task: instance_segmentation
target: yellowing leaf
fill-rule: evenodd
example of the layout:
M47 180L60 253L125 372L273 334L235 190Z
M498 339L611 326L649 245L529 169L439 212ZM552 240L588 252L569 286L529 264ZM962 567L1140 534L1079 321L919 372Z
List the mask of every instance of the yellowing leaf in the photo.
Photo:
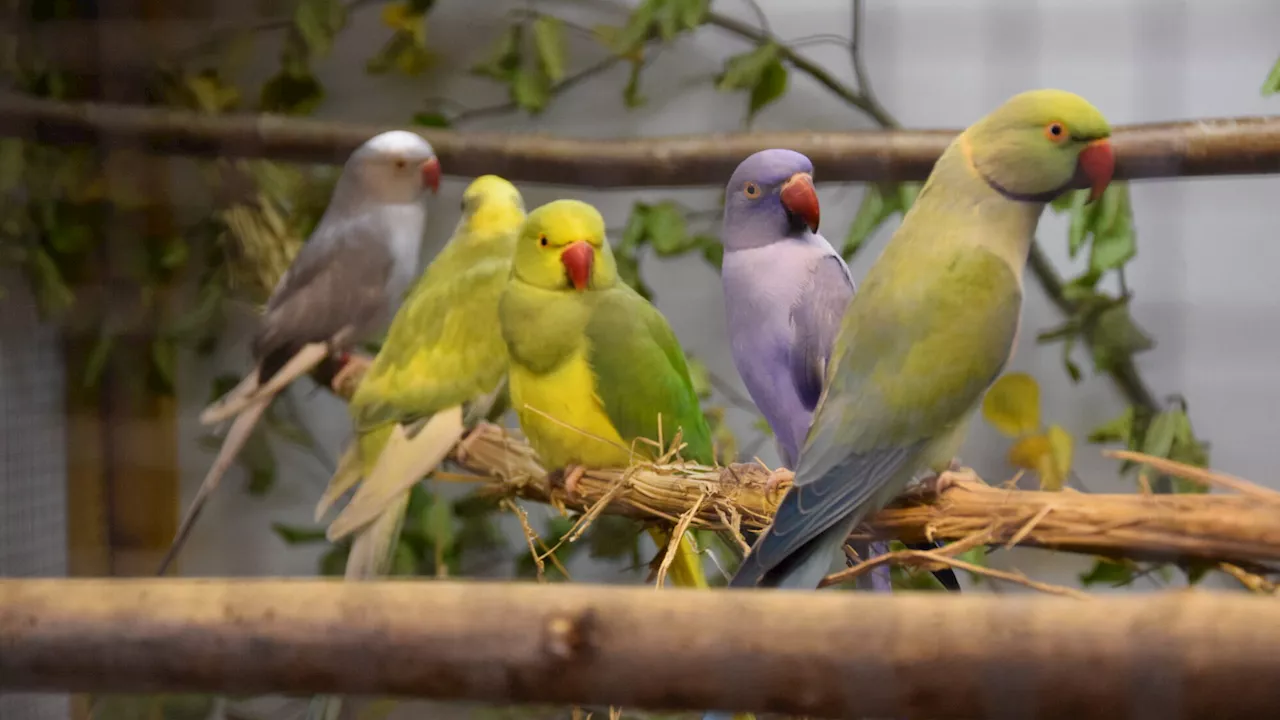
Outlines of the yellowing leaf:
M1035 434L1022 437L1011 447L1008 456L1008 460L1010 464L1022 469L1038 471L1045 458L1051 457L1052 451L1048 437L1043 434Z
M533 24L533 30L535 45L539 59L548 77L553 83L561 81L565 74L565 43L562 30L562 22L559 18L543 15L537 18Z
M1054 424L1049 427L1045 435L1049 446L1049 453L1042 457L1037 469L1040 476L1040 486L1043 491L1060 491L1071 471L1073 455L1073 438L1070 433L1058 425Z
M422 15L413 12L407 3L398 2L385 4L380 13L380 18L383 24L392 29L412 32L415 25L421 23Z
M1010 373L1002 376L992 385L985 395L982 406L983 417L994 427L1003 434L1015 438L1035 432L1040 425L1039 388L1035 379L1024 373Z

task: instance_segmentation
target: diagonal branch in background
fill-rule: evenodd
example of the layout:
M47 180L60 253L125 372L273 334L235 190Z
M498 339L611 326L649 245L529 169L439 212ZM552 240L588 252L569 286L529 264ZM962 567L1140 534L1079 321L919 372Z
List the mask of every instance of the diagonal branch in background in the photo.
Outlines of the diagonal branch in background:
M956 130L904 130L696 135L679 137L593 140L501 133L461 133L445 130L421 129L437 151L446 174L468 177L494 172L514 181L603 188L662 186L720 186L744 156L766 147L789 147L811 156L824 182L923 180ZM387 127L327 122L269 115L216 115L115 104L70 103L6 94L0 96L0 135L57 144L99 144L104 137L154 152L211 157L266 158L283 161L340 164L363 141ZM1127 126L1116 129L1117 179L1280 173L1280 117L1236 118Z

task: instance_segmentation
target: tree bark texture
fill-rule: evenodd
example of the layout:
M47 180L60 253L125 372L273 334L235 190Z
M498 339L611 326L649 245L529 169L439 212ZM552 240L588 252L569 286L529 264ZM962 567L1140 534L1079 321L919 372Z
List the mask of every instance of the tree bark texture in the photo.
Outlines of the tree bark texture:
M465 133L435 129L418 129L437 150L445 174L470 178L492 172L513 181L599 188L722 185L739 162L752 152L769 147L789 147L811 157L821 182L923 180L957 130L922 130L713 134L673 137L593 140L506 133ZM106 137L157 153L213 157L263 158L281 161L339 164L363 141L389 127L337 123L268 115L216 115L116 104L71 103L0 94L0 135L58 144L96 144ZM1114 137L1118 179L1131 179L1280 173L1280 117L1210 119L1117 127Z
M836 592L662 590L583 585L462 582L344 582L320 580L2 580L0 589L0 691L311 693L373 694L510 703L577 703L657 709L719 709L842 717L1075 719L1079 718L1269 718L1280 694L1280 606L1273 599L1224 593L1182 592L1098 598L1088 602L1039 596L900 594L891 596Z

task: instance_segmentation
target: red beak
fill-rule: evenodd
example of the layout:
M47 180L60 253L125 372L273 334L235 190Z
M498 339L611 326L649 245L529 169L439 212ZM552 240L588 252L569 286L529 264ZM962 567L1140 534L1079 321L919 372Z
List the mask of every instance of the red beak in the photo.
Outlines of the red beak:
M1091 187L1090 202L1096 201L1103 193L1108 186L1114 174L1114 153L1109 139L1104 138L1090 143L1080 152L1078 163L1080 168L1089 181Z
M808 173L797 173L789 178L782 186L780 193L780 198L783 205L791 214L802 219L812 232L816 232L819 226L820 210L818 198L811 177Z
M441 170L438 158L433 156L422 164L421 169L421 174L423 186L429 188L433 193L437 194L441 176Z
M593 250L590 244L584 241L578 241L568 246L561 254L561 260L566 269L573 287L580 292L586 290L590 280L594 257Z

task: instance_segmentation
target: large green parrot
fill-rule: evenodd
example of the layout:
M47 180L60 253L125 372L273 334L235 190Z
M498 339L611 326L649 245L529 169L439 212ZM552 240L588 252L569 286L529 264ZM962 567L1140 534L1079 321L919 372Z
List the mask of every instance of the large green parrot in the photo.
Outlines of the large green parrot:
M361 477L364 481L326 533L332 542L357 532L346 566L346 578L355 579L384 575L391 561L412 486L441 462L460 438L464 428L463 405L488 406L500 395L508 360L498 321L498 302L508 280L518 231L525 218L523 199L511 182L488 174L475 179L463 193L462 216L452 237L418 280L391 324L385 343L357 387L349 406L356 438L317 508L317 517Z
M796 469L794 483L768 527L729 584L733 587L816 588L855 525L893 500L918 472L946 470L983 395L1011 358L1020 322L1023 269L1044 205L1072 187L1091 187L1096 199L1110 182L1114 166L1109 124L1096 108L1079 96L1059 90L1035 90L1015 96L960 134L943 153L918 197L844 313L826 372L826 383Z
M683 443L682 458L704 464L715 463L710 435L691 381L685 357L672 330L658 310L619 278L601 214L591 205L575 200L557 200L531 211L517 242L512 275L500 306L502 330L511 358L508 390L522 429L548 469L566 471L565 484L570 493L583 467L626 468L636 460L658 458L663 452L641 438L669 445L679 431ZM707 587L701 561L687 535L681 539L670 573L676 586ZM651 528L650 533L661 550L671 538L665 529Z

